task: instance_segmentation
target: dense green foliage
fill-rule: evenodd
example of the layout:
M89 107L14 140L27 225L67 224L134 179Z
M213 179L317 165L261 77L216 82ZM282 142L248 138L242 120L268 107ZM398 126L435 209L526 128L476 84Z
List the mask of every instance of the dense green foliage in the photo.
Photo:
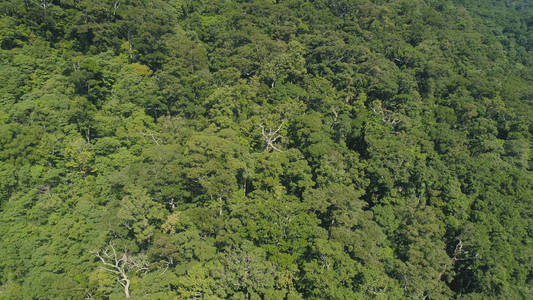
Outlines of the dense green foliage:
M109 0L5 0L0 2L0 299L120 299L125 297L124 278L133 299L451 299L533 299L533 3L529 0Z

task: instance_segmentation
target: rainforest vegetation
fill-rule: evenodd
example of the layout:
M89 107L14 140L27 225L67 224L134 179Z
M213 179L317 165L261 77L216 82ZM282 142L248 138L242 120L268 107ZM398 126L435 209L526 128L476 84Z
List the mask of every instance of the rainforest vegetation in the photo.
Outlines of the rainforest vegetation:
M0 5L0 299L453 299L533 299L533 2L529 0L1 0Z

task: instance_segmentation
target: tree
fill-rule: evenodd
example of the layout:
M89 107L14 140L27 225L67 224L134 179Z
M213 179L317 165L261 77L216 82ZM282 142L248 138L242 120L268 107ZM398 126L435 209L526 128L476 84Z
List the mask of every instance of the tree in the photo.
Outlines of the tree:
M270 150L274 150L280 152L282 152L282 150L278 149L273 143L277 141L281 136L282 135L278 135L278 133L282 127L284 122L283 120L281 124L276 130L272 131L272 128L269 128L268 133L265 132L265 128L263 124L258 124L261 129L261 133L266 142L265 152L267 152Z
M105 267L101 267L106 271L111 272L117 274L118 278L117 279L118 283L124 288L124 293L126 298L130 298L130 280L126 274L128 266L128 255L124 252L122 256L118 258L116 251L113 245L110 244L103 252L102 255L98 252L95 253L96 257L100 259L100 260ZM111 249L112 254L110 253L108 248L112 248Z

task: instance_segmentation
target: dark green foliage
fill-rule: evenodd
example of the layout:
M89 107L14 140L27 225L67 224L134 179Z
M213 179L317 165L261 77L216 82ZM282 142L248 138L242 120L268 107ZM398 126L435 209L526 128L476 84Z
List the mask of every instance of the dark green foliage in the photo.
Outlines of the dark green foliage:
M0 2L0 299L122 299L129 293L133 299L529 299L533 297L533 74L533 6L531 1L423 0L376 1L364 0L257 0L253 1L161 0L16 0Z

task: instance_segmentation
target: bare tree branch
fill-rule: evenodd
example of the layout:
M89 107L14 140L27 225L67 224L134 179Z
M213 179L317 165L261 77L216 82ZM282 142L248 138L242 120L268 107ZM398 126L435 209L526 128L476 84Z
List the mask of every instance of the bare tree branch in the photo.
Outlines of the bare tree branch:
M144 136L148 136L152 138L152 139L155 143L156 145L160 146L160 144L156 137L155 137L154 133L150 132L146 133L143 133Z
M266 152L267 152L272 149L279 152L284 152L274 145L275 140L276 141L283 136L279 135L278 134L278 133L281 129L284 123L284 121L283 120L277 129L273 131L272 128L269 128L267 133L263 124L259 124L260 129L261 128L262 132L261 132L266 144L265 151Z
M120 276L117 280L124 289L124 291L126 298L130 298L129 285L130 287L130 281L126 273L127 263L128 257L125 251L120 260L118 257L115 249L113 245L109 243L109 246L103 251L101 256L100 252L95 252L95 254L100 260L104 266L107 266L111 268L102 267L103 270L117 274ZM109 252L109 248L112 250L112 256Z

